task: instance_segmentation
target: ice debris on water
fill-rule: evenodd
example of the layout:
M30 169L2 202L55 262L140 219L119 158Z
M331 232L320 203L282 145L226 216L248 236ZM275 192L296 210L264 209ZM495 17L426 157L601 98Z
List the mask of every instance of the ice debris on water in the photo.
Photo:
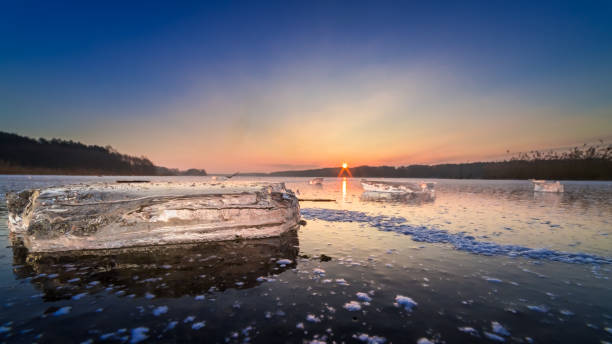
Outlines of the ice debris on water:
M195 320L195 316L187 316L184 320L183 322L186 323L193 322Z
M308 314L306 318L307 321L310 322L316 323L321 322L321 319L316 316L313 314Z
M467 326L465 327L459 327L458 330L465 333L469 334L473 336L479 336L478 333L478 331L472 327L467 327Z
M412 310L412 308L418 305L414 300L409 297L407 297L402 295L398 295L395 297L395 301L397 306L401 306L405 308L405 310L410 311Z
M80 293L73 296L72 297L73 300L79 300L83 297L87 295L89 293L83 292L85 293Z
M148 337L147 332L148 334L149 329L146 327L138 327L131 330L131 338L130 343L135 344L133 343L138 343L147 339Z
M547 306L543 305L528 305L527 308L533 311L542 312L540 313L545 313L549 310Z
M349 302L344 304L343 308L349 311L357 311L361 310L361 305L359 302L355 301L351 301Z
M167 313L168 309L168 307L166 306L158 306L160 307L156 307L153 311L153 315L155 316L159 316L163 314Z
M368 302L372 301L372 299L367 293L361 292L357 292L356 295L359 300L363 301Z
M283 266L284 265L288 265L292 263L292 261L288 259L279 259L276 263L279 265Z
M64 315L69 314L72 308L71 306L64 306L66 307L62 307L53 313L54 316L59 316Z
M170 321L166 327L166 331L174 329L178 323L178 321Z
M503 255L513 257L518 257L578 264L612 264L612 257L607 257L578 252L565 252L542 248L538 249L517 245L506 245L485 241L479 241L475 237L464 232L454 233L440 229L409 225L404 217L379 215L373 216L359 211L341 210L318 208L302 208L301 213L302 217L308 220L320 220L334 222L353 222L364 223L383 231L391 231L411 236L413 241L433 243L446 243L451 245L456 249L482 255Z
M194 330L198 330L206 326L206 322L204 321L200 321L202 322L197 322L192 325L192 329Z
M427 338L423 337L417 340L417 344L434 344L434 342L433 342Z
M316 268L312 270L315 275L324 276L325 276L326 271L320 268Z
M342 279L336 279L335 281L338 285L345 286L349 286L349 285L346 280L341 278Z
M353 339L354 338L362 342L364 342L370 344L382 344L386 342L386 338L377 336L371 336L365 333L360 333L353 335Z
M488 332L485 331L484 334L485 337L491 340L499 342L505 342L505 339L502 337L498 335Z
M510 332L498 322L494 321L491 323L492 331L495 333L504 336L510 336Z
M497 278L485 276L483 276L483 280L484 279L489 282L494 283L501 283L502 281L502 280Z

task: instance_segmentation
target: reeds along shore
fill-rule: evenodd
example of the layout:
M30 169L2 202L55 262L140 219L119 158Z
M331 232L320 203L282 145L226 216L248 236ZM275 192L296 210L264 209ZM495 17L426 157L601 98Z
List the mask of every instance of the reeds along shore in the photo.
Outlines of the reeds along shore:
M362 166L350 168L354 177L422 178L484 179L547 179L570 180L612 180L612 145L599 145L578 147L562 152L546 152L534 151L520 154L508 160L491 162L481 162L454 164L426 165L415 165L395 167L391 166ZM271 176L329 177L336 177L341 168L324 168L311 170L274 172L267 175Z

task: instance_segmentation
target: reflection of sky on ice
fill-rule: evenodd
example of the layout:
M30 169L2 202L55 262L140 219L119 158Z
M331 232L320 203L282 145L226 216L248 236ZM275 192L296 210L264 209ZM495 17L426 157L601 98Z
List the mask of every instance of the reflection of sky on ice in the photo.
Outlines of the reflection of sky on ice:
M295 235L281 239L134 250L86 256L28 256L17 247L11 249L6 227L6 211L3 198L0 210L0 233L5 241L0 255L0 337L10 342L39 341L136 341L147 338L160 341L261 342L317 340L329 342L415 342L420 338L450 342L490 342L494 335L509 341L562 342L611 341L610 266L606 264L570 264L531 257L510 257L506 254L484 256L440 240L414 241L420 237L439 239L471 236L478 242L490 242L497 246L512 245L611 257L612 183L566 183L566 191L563 195L534 194L528 182L502 181L438 181L435 199L426 202L364 199L357 179L326 179L322 187L308 185L308 179L287 178L287 187L299 191L299 198L334 198L337 202L301 202L307 224ZM102 178L62 177L1 177L0 190L62 182L77 182ZM416 233L402 234L410 226Z

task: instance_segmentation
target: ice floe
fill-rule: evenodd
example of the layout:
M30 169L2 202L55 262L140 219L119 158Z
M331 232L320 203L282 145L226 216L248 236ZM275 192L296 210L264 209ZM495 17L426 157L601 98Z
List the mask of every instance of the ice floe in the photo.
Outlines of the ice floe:
M321 322L321 319L313 314L308 314L306 318L307 321L310 322L316 323Z
M386 338L377 336L371 336L365 333L360 333L353 335L353 339L354 338L362 342L364 342L370 344L382 344L386 342Z
M368 302L372 301L372 299L367 293L361 292L357 292L356 295L359 300L363 301Z
M528 305L527 308L533 311L542 312L540 313L545 313L549 310L547 306L543 305Z
M153 315L155 316L159 316L163 314L167 313L168 309L168 307L166 306L158 306L160 307L156 307L153 311Z
M510 336L510 332L503 326L498 322L494 321L491 323L492 331L495 333L499 335L506 336Z
M483 276L483 280L484 279L489 282L494 283L501 283L502 281L501 279L485 276Z
M315 275L324 276L325 276L326 271L320 268L316 268L312 270Z
M148 334L149 330L147 327L138 327L131 330L131 338L130 343L135 344L133 343L138 343L147 339L148 337L147 332Z
M72 308L71 306L65 306L60 308L52 314L55 316L59 316L64 315L69 314Z
M405 308L405 310L410 311L412 310L412 308L418 305L412 298L401 295L397 295L395 298L395 302L397 306L401 306Z
M391 231L411 236L413 241L433 243L446 243L451 245L456 249L476 254L487 255L503 255L513 257L521 257L578 264L612 264L612 258L579 252L567 252L541 248L533 248L517 245L505 245L487 241L481 241L464 232L452 233L447 230L409 225L404 217L379 215L374 216L358 211L326 209L322 208L302 208L301 213L302 217L308 220L316 219L333 222L355 222L364 223L383 231Z
M203 321L199 322L193 323L192 328L194 330L198 330L206 326L206 321Z
M343 307L345 309L349 311L357 311L361 310L361 305L359 302L355 301L351 301L349 302L344 304Z
M433 342L427 338L423 337L417 340L417 344L434 344L434 342Z
M472 327L467 327L468 326L464 327L459 327L458 330L465 333L469 334L473 336L479 336L478 331Z
M496 334L488 332L485 331L484 334L485 337L491 340L499 342L505 342L505 339L502 337Z

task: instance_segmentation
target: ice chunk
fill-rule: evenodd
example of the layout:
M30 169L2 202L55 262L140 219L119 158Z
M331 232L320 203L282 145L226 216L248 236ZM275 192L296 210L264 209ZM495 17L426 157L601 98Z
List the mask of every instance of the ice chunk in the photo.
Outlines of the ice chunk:
M499 342L505 342L505 339L502 337L498 335L488 332L485 331L484 334L485 337L491 340Z
M495 333L504 336L510 336L510 332L505 329L499 322L494 321L491 323L492 331Z
M363 301L368 302L372 301L371 297L366 293L362 292L357 292L356 295L359 300Z
M462 332L467 333L473 336L478 336L478 331L472 327L459 327L458 330Z
M133 343L138 343L147 339L148 337L147 332L148 334L149 330L147 327L138 327L131 330L131 338L130 343L135 344Z
M353 335L353 339L354 338L362 342L364 342L370 344L383 344L386 342L386 338L377 336L371 336L365 333L360 333Z
M542 312L540 313L545 313L549 310L547 306L543 305L528 305L527 308L533 311Z
M168 309L168 307L166 306L158 306L160 307L156 307L153 311L153 315L155 316L159 316L163 314L167 313Z
M277 236L297 227L300 219L298 200L290 190L286 190L283 183L252 183L248 182L222 185L205 183L158 182L143 184L119 184L113 183L83 184L32 190L20 194L8 193L9 204L10 230L21 234L26 247L31 252L48 252L104 249L154 245L230 240L237 238L260 238Z
M344 304L343 308L349 311L357 311L361 310L361 306L359 302L355 301L351 301L349 302Z
M427 338L423 337L417 340L417 344L434 344L434 342L433 342Z
M321 322L321 319L316 316L313 314L308 314L306 318L306 319L308 322L312 322L316 323Z
M502 281L502 280L497 278L485 276L483 276L484 279L489 282L494 283L501 283Z
M64 315L69 314L72 308L71 306L64 306L66 307L62 307L53 313L54 316L59 316Z
M406 311L411 311L413 307L417 306L418 305L414 300L409 297L403 296L398 294L395 298L395 302L400 306L404 307Z
M200 322L197 322L192 325L192 329L197 330L198 330L206 326L206 322L204 321Z
M320 268L316 268L312 270L315 275L324 276L326 272L324 272L326 271Z

